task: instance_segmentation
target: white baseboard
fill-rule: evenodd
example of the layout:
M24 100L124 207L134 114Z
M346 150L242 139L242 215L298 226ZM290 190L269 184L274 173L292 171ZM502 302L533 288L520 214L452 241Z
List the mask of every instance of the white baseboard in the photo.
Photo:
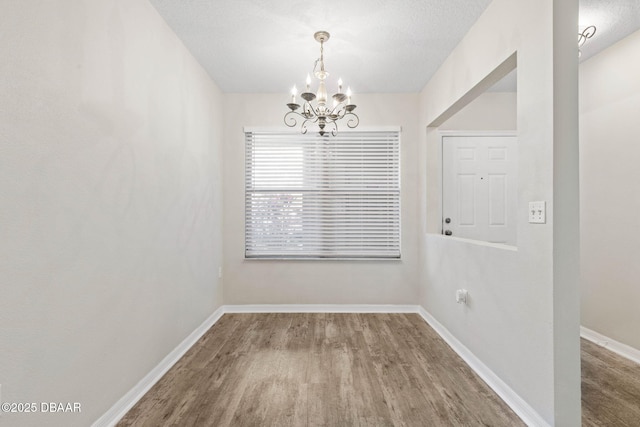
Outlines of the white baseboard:
M596 344L632 361L636 363L640 364L640 350L617 341L583 326L580 326L580 336Z
M104 414L92 424L92 427L110 427L115 425L144 395L200 338L207 331L221 318L224 313L224 307L220 307L189 335L154 368Z
M419 313L422 317L443 339L478 375L528 426L543 427L549 427L550 425L524 400L489 368L483 363L465 346L429 313L423 307L419 307Z
M418 313L419 306L415 305L355 304L260 304L256 305L228 305L224 306L225 313Z

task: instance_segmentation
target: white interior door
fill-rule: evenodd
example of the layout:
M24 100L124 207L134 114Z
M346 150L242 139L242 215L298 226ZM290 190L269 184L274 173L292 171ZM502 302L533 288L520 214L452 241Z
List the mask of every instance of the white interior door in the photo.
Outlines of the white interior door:
M459 237L496 243L516 245L516 228L515 219L517 203L517 138L513 136L442 136L443 152L443 233Z

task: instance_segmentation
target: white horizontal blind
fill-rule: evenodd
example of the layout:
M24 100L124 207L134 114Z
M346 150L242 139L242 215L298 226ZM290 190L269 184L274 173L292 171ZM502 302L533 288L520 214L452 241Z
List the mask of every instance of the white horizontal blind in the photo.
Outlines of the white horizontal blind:
M245 132L246 149L245 166L245 257L250 258L400 258L400 190L399 131L390 131L342 132L333 137L285 132Z

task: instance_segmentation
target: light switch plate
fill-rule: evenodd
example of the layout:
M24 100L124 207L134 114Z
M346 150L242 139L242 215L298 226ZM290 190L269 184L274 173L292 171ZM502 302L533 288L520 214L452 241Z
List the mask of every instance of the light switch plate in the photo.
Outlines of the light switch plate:
M533 202L529 202L529 223L538 224L542 224L546 223L546 201L535 201Z

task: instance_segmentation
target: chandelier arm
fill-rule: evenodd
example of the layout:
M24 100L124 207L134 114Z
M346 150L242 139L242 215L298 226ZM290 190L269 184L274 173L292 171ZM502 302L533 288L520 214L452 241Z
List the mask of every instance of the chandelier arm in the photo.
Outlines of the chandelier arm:
M339 103L329 112L330 116L336 116L331 120L334 121L339 120L343 118L345 116L346 112L345 104L343 103Z
M596 31L596 27L592 25L586 28L580 33L579 34L578 46L580 47L585 43L587 39L589 39L595 35Z
M355 113L351 112L348 113L344 115L344 117L348 116L352 116L354 117L350 117L347 122L347 126L350 128L354 128L358 126L359 124L359 118Z
M309 124L313 124L317 122L318 118L316 116L315 118L311 118L304 120L301 126L301 132L302 134L306 134L307 133Z
M290 111L285 114L284 119L285 125L289 127L293 127L297 126L298 120L296 117L297 116L304 118L306 118L301 114L295 111Z
M307 101L305 101L303 105L303 114L306 119L317 116L317 114L312 105Z
M338 131L338 126L336 122L334 121L332 121L331 124L333 125L333 129L331 130L331 134L332 136L336 136Z
M318 120L318 116L315 115L313 109L305 111L300 115L300 117L301 115L305 122L316 123Z

